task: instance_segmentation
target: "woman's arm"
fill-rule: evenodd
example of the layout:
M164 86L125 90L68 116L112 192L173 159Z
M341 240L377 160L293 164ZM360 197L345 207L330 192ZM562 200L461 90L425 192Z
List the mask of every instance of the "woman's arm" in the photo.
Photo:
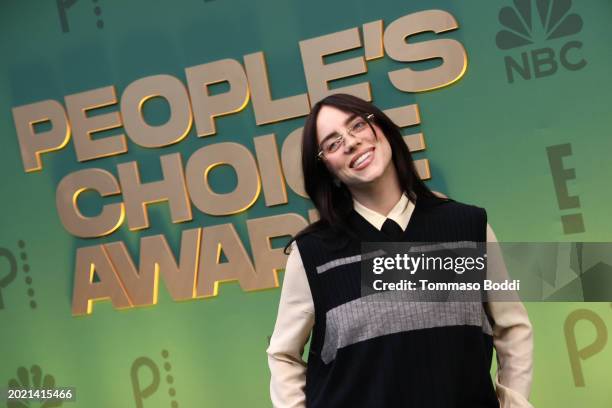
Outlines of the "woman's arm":
M314 322L314 308L307 278L297 246L293 243L285 270L276 324L267 350L269 367L271 372L270 392L273 408L305 408L305 397L304 390L306 379L306 363L302 357L305 345L310 335Z
M518 302L487 302L487 311L494 321L493 327L494 345L497 353L498 367L496 379L496 390L502 408L507 407L520 408L533 406L528 402L531 388L533 365L533 331L525 308L519 300ZM489 266L506 273L501 251L494 245L488 257ZM491 227L487 224L487 242L497 242L497 239Z

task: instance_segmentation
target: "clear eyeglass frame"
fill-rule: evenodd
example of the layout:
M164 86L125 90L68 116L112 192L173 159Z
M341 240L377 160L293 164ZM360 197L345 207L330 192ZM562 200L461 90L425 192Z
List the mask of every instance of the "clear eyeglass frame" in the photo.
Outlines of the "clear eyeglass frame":
M344 145L345 141L345 134L339 134L336 138L331 139L330 143L332 144L339 142L338 148L327 154L332 154L339 150ZM346 129L346 133L351 135L352 137L356 137L355 135L366 129L366 128L356 132L356 128L360 123L359 121L352 126ZM365 116L365 118L361 117L359 118L365 119L367 125L371 129L371 123L374 119L374 114L369 114ZM325 157L325 152L321 146L319 146L319 150L316 157L321 160Z

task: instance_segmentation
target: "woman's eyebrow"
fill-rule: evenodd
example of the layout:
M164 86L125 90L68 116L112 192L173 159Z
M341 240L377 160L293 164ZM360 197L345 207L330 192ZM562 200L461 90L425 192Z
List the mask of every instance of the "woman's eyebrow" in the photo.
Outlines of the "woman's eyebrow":
M333 137L337 137L339 135L337 131L333 131L322 139L320 143L321 144L322 144L327 140ZM348 117L346 118L344 122L344 126L348 126L349 123L359 116L359 115L353 113Z

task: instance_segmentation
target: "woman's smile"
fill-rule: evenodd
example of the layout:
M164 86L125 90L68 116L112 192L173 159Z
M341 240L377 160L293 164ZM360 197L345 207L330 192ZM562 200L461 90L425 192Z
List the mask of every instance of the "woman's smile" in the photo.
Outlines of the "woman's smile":
M349 163L349 167L355 170L360 170L364 169L374 160L375 154L375 147L372 147L353 156L353 158Z

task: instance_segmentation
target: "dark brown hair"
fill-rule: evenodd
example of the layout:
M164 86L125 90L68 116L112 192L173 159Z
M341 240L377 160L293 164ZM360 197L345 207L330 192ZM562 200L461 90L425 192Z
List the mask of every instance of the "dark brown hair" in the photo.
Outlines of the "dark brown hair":
M329 171L323 161L318 159L317 155L319 150L316 125L318 115L322 106L329 106L334 107L344 112L355 114L365 119L370 114L374 115L374 121L388 141L392 151L392 160L398 175L399 184L413 203L419 197L439 198L425 184L420 178L417 172L411 155L397 125L394 124L390 118L374 105L357 97L347 94L333 94L314 104L303 129L302 152L302 166L305 190L309 197L320 214L320 219L299 232L287 245L287 249L293 241L303 235L323 231L331 232L334 241L340 236L356 238L356 234L350 227L348 218L353 208L353 203L351 193L343 183L339 186L334 185L334 176Z

